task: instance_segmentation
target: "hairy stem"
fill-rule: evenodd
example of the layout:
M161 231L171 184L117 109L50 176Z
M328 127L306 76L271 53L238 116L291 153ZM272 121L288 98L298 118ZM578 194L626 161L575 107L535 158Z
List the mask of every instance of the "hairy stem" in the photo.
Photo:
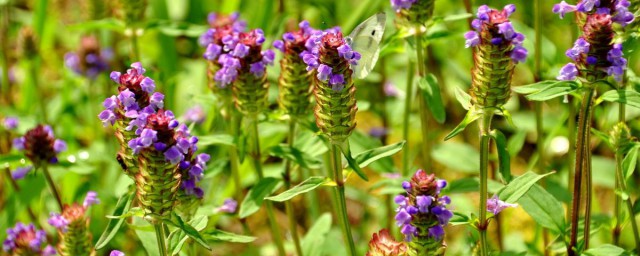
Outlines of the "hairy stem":
M350 255L353 256L357 255L354 241L351 232L350 223L348 217L346 206L346 199L345 194L344 181L342 171L342 164L341 151L337 145L332 144L330 149L331 155L331 162L333 166L333 174L336 185L334 193L337 200L336 207L337 205L336 214L340 222L343 234L344 240L348 245Z
M403 138L405 141L409 141L409 132L411 107L413 87L414 73L414 63L409 60L408 75L407 79L406 92L403 120ZM408 174L410 166L410 150L409 152L410 145L407 145L407 148L404 150L403 155L402 176L406 176Z
M251 155L253 159L254 167L258 176L259 180L262 180L264 177L262 166L260 146L259 140L258 123L257 117L253 117L250 121L251 123L253 146L251 151ZM272 238L277 248L279 255L283 256L286 255L282 238L280 230L274 214L273 205L271 201L267 200L265 202L268 217L271 228Z
M294 244L297 255L302 256L303 254L297 230L297 223L296 218L291 200L287 200L285 203L286 212L288 217L289 227ZM291 172L292 166L291 161L285 158L285 168L284 177L285 189L288 190L291 188ZM294 120L290 120L289 127L288 141L286 142L291 146L293 146L295 137L296 124Z
M583 93L582 102L579 115L576 145L575 167L573 197L571 209L571 224L570 239L567 250L568 256L573 256L578 254L577 247L578 229L582 196L582 183L583 179L588 182L589 178L584 176L588 174L586 166L590 166L589 150L589 146L591 119L592 103L594 93L594 89L591 87L587 87ZM587 208L585 214L585 226L588 227L587 216L590 208ZM588 228L584 230L584 235L588 240ZM585 189L590 190L589 184L585 184ZM585 239L585 245L589 244ZM589 201L588 197L585 201ZM583 249L587 249L586 245ZM590 194L588 192L587 198Z
M487 209L488 185L488 167L490 151L490 136L491 122L493 114L489 112L485 112L479 124L480 126L481 137L480 148L480 198L479 215L480 217L478 227L480 234L480 256L489 256L489 251L488 243L486 236L488 225L486 207Z
M52 178L48 170L48 166L46 164L42 165L42 169L45 176L47 182L50 188L50 189L56 200L60 210L61 212L63 209L63 204L59 193Z

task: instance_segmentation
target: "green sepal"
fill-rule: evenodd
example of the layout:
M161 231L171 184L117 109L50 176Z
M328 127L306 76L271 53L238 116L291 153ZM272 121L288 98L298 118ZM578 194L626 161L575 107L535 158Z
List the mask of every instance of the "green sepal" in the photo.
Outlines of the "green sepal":
M450 139L454 137L458 134L462 132L467 126L477 120L482 116L481 112L477 111L472 107L467 113L465 117L458 126L457 126L445 137L445 141Z

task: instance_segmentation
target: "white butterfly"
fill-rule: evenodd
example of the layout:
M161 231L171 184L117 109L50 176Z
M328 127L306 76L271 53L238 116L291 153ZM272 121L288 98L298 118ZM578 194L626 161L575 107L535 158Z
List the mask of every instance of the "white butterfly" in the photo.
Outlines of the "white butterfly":
M385 13L381 12L370 17L356 27L346 39L351 48L355 51L361 54L361 58L358 62L358 64L352 67L354 77L361 79L365 78L375 66L379 56L381 42L385 28L386 21L386 17Z

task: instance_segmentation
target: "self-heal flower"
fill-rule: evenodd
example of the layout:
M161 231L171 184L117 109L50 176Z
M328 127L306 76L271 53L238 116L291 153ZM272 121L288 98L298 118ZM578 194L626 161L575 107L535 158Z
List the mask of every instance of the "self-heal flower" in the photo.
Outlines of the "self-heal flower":
M14 117L5 117L3 120L3 126L5 130L14 130L18 127L18 123L19 123L18 119Z
M92 238L88 228L89 224L89 219L86 213L91 205L99 203L99 199L97 197L97 193L89 190L82 205L75 203L71 205L64 205L61 213L51 213L48 222L49 224L57 229L60 237L60 244L57 246L59 254L64 256L79 255L89 255L93 253L93 247L91 243Z
M407 247L404 243L396 241L391 235L388 230L382 228L378 233L374 233L369 243L369 250L365 256L403 256L407 255Z
M554 13L559 14L559 15L561 19L564 18L565 14L569 12L573 12L577 9L575 5L573 5L569 4L564 1L562 1L558 4L555 4L552 10L553 12Z
M66 150L66 143L63 141L54 137L51 127L47 125L39 125L30 130L22 137L14 139L13 146L16 150L24 151L25 155L33 164L36 167L49 163L58 163L57 155Z
M3 250L11 255L37 255L46 256L55 255L56 251L50 245L46 245L46 234L44 230L37 230L33 224L26 225L19 222L14 227L6 230L7 236L3 243Z
M505 209L510 207L513 208L519 206L516 204L512 204L501 201L497 195L495 195L491 198L487 200L487 211L492 213L495 215L499 214L499 213Z
M124 256L126 255L122 252L118 250L112 250L109 255L110 256Z
M480 42L480 40L477 32L475 31L467 31L464 36L466 40L465 45L466 48L473 47L479 44Z
M450 203L449 197L440 195L440 191L446 187L447 183L443 180L437 180L433 174L429 175L422 170L418 170L412 177L410 181L403 183L403 187L407 192L406 196L400 195L396 196L394 200L398 206L397 212L395 218L396 222L405 238L409 242L408 247L409 255L441 255L444 251L446 247L443 242L444 234L444 228L454 214L445 207Z
M558 80L563 80L568 81L575 80L578 73L578 71L575 64L571 63L567 63L560 71L560 73L557 77Z
M238 202L233 199L229 198L230 199L225 199L222 206L221 205L218 209L219 212L229 213L232 214L236 212Z

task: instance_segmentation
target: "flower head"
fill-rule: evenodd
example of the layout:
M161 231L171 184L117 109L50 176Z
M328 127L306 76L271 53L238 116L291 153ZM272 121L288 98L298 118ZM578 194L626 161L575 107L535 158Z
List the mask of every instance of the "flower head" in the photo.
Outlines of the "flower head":
M39 125L30 130L22 137L14 139L13 144L14 148L25 152L25 156L30 159L34 166L38 167L43 164L50 163L58 163L57 155L61 152L66 150L66 143L60 139L56 139L50 126L46 125Z
M109 62L113 55L110 49L101 49L97 38L90 36L81 37L80 47L77 52L67 52L64 57L64 62L67 67L76 73L87 77L94 80L99 74L109 69Z
M466 40L465 47L474 47L483 44L490 43L494 45L503 45L511 50L512 59L516 62L523 62L527 55L527 51L521 46L525 36L520 33L516 32L508 18L516 9L515 5L511 4L504 7L503 10L495 10L485 5L478 7L477 18L472 23L474 30L467 32L464 36Z
M445 207L450 203L450 199L446 196L440 195L440 191L446 186L446 181L436 179L433 174L428 174L422 170L418 170L412 177L410 181L403 183L403 187L407 192L407 196L398 195L394 200L398 206L395 218L397 225L401 227L401 231L405 236L405 241L410 241L413 239L418 239L423 242L427 241L437 244L441 244L444 234L444 228L448 223L453 213Z
M387 229L381 229L378 233L374 233L369 243L369 250L365 256L399 256L406 255L407 251L407 247L404 243L396 241L391 235Z
M510 207L513 208L519 206L516 204L512 204L501 201L497 195L495 195L491 198L487 200L487 212L491 212L495 215L499 214L501 211L505 209Z
M33 224L25 225L19 222L14 227L6 230L7 236L3 243L3 249L10 254L25 255L55 255L55 251L52 246L46 245L46 234L44 230L37 230Z
M631 3L627 0L582 0L576 5L572 5L562 1L558 4L554 5L553 12L560 15L563 19L566 13L577 11L589 15L597 14L610 16L613 22L619 23L623 27L634 21L634 15L628 9Z

